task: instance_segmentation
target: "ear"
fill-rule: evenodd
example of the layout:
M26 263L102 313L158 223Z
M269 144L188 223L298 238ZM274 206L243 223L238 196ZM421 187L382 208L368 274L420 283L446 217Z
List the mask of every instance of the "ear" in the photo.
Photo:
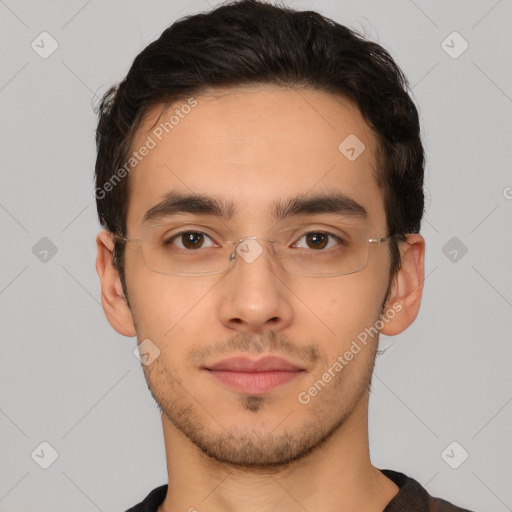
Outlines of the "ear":
M423 290L424 278L425 240L420 234L409 234L406 241L400 241L401 267L393 280L389 298L386 302L383 315L388 319L381 330L382 334L390 336L401 333L413 323L419 312ZM397 312L393 316L385 314L387 310Z
M113 259L114 241L112 235L109 231L103 230L96 237L97 249L96 269L100 279L101 287L101 301L103 309L107 319L112 327L119 333L125 336L134 337L136 333L132 315L124 294L119 274L114 264Z

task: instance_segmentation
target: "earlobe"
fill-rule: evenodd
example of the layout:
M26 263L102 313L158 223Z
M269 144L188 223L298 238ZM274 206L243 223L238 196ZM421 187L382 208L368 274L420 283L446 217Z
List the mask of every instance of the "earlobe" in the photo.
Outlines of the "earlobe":
M97 247L96 269L100 279L101 289L101 301L103 309L107 319L112 327L120 334L131 337L135 336L136 332L131 311L125 298L120 277L112 258L114 243L111 232L104 230L98 234L96 239Z
M402 242L400 247L401 257L401 267L393 280L390 294L385 306L383 316L387 320L381 330L382 334L390 336L401 333L414 322L418 314L421 302L424 280L425 240L420 234L408 234L406 242ZM393 315L386 315L386 311L394 311Z

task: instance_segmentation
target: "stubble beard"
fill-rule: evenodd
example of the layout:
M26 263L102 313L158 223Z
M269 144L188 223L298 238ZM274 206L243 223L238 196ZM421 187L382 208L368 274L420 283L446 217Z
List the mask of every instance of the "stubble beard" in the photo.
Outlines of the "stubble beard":
M262 432L255 429L242 430L236 426L222 427L223 418L216 419L197 402L166 369L160 367L144 368L147 383L150 391L161 412L170 423L193 443L211 464L251 471L274 472L305 458L313 452L325 446L329 439L342 428L358 404L363 400L367 403L376 354L372 354L357 382L348 382L343 373L336 376L336 380L321 392L306 406L301 405L294 396L287 411L280 411L281 417L276 417L274 431ZM240 410L253 414L256 420L259 414L264 414L273 402L269 396L240 396L238 402ZM286 429L283 425L296 414L301 414L303 418L298 426ZM347 393L349 385L354 391ZM350 395L350 402L345 398Z

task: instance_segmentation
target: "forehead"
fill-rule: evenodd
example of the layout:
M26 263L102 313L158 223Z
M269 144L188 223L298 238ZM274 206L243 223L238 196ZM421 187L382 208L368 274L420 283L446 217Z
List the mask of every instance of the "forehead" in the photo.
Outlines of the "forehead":
M352 103L332 94L309 89L282 89L266 87L246 87L234 89L215 89L176 103L165 109L160 105L149 110L135 137L131 151L139 151L144 146L150 148L130 173L130 194L127 223L128 228L140 225L146 212L157 204L170 192L209 195L226 199L236 205L235 222L256 224L270 219L271 205L299 195L339 192L349 196L364 206L373 225L385 227L385 219L381 193L376 182L376 140L375 135Z

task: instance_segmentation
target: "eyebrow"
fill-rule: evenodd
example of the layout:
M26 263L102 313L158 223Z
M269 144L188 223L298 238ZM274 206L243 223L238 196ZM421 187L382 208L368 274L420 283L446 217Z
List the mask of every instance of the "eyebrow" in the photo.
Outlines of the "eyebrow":
M339 192L310 194L281 200L273 204L272 217L275 223L289 217L304 215L316 215L324 213L335 214L345 217L352 217L362 219L367 219L368 215L366 210L363 206L347 195ZM162 201L148 210L144 216L143 223L147 223L174 215L187 213L201 215L214 216L229 220L238 212L234 202L202 194L185 194L173 191L165 195Z

